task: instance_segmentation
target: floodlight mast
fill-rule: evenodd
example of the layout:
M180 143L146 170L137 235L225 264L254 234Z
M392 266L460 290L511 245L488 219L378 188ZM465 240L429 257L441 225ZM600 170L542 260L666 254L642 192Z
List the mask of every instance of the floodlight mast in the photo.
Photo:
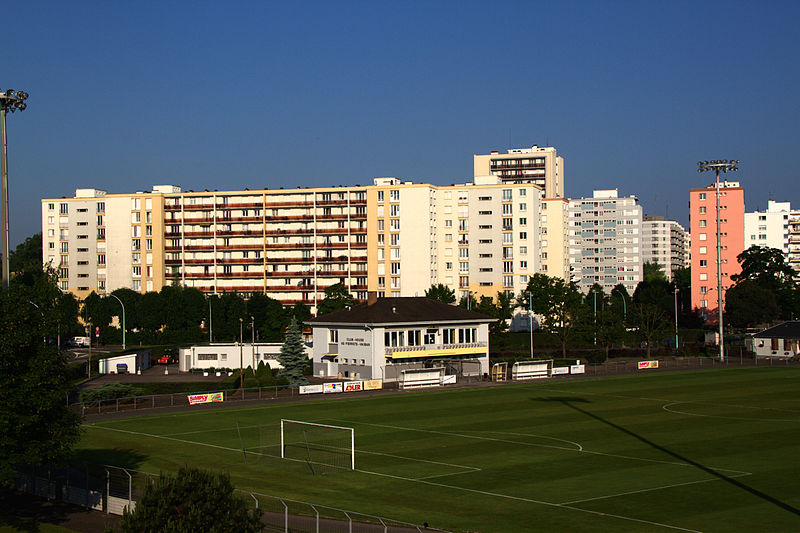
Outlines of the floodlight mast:
M10 89L0 90L0 208L2 212L0 227L0 233L2 233L2 283L3 289L8 289L10 278L9 255L10 257L8 182L7 147L6 124L6 115L7 111L25 110L27 106L25 101L29 96L27 92Z
M720 187L719 176L720 172L726 173L729 171L733 172L738 170L738 160L712 160L698 162L698 172L715 171L716 219L716 241L717 263L717 291L718 301L719 343L720 361L725 361L724 346L723 298L722 287L721 258L721 253L720 210Z

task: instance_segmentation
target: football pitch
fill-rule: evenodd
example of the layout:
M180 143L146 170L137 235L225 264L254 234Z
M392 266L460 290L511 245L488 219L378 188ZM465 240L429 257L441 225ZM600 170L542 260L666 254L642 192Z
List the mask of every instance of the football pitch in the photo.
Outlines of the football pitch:
M778 367L694 371L576 380L548 380L499 386L406 392L370 397L346 396L299 402L166 413L86 423L79 452L83 459L153 472L175 471L183 464L228 472L237 488L458 531L800 531L800 368ZM281 418L354 428L355 470L312 469L305 461L280 459L279 428Z

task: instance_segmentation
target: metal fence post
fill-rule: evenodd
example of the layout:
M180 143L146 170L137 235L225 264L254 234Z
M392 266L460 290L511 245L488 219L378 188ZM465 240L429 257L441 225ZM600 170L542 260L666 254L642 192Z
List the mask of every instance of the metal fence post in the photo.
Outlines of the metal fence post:
M106 512L108 515L110 511L109 509L108 500L110 492L110 472L106 467L105 471L107 475L106 491L105 496L105 502Z
M316 516L315 521L315 533L319 533L320 529L320 523L319 512L313 504L309 504L314 511Z
M289 533L288 520L288 507L285 502L281 498L279 501L283 504L285 509L284 514L284 531L285 533Z
M353 529L353 523L352 519L349 514L345 511L343 511L348 520L348 533L352 533Z

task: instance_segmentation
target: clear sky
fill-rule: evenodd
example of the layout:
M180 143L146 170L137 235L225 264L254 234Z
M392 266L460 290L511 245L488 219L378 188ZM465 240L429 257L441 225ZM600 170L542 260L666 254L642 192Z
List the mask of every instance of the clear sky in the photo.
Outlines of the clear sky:
M576 2L313 2L91 1L16 2L3 14L0 86L29 92L28 110L8 116L12 245L41 230L40 198L73 196L75 188L96 187L116 194L150 189L155 184L179 184L184 190L265 188L367 184L378 175L444 185L472 180L472 154L515 147L553 145L565 159L567 197L590 195L593 189L618 188L621 195L638 195L646 212L688 222L688 188L709 185L714 176L695 172L698 159L740 159L740 171L731 177L744 185L748 210L764 209L768 198L800 204L800 164L794 153L800 145L800 31L800 2L598 1Z

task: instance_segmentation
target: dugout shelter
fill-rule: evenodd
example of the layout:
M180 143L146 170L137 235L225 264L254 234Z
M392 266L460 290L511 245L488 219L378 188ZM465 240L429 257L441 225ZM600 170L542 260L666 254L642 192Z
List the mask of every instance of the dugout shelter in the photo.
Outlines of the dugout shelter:
M313 343L313 372L316 377L338 377L354 379L381 379L385 381L397 381L405 369L444 367L459 367L454 363L460 360L478 361L480 376L489 372L489 340L488 325L497 319L486 315L423 297L400 297L378 298L375 293L369 293L367 301L358 305L314 318L306 322L312 327Z

